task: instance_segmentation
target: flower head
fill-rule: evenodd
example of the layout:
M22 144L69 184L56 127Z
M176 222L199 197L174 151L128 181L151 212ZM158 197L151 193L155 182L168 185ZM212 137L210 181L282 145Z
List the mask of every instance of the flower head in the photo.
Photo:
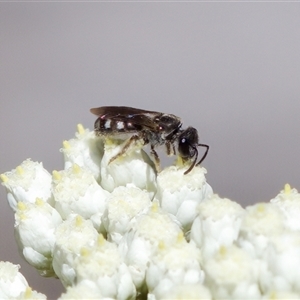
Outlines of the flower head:
M155 295L158 300L169 293L177 286L181 284L202 284L204 280L204 273L200 266L201 262L201 251L193 244L187 243L183 236L184 235L179 235L176 243L168 246L161 242L155 252L151 257L146 274L146 282L150 293Z
M106 207L106 204L109 193L102 188L96 181L93 175L84 168L79 167L79 166L75 164L68 169L59 172L55 171L53 173L53 178L52 189L55 202L55 207L65 220L72 212L78 214L84 218L92 220L94 225L97 230L100 230L101 224L101 218Z
M127 149L125 153L121 154L125 143L123 140L105 138L104 155L101 164L101 186L108 191L112 192L117 186L125 186L128 184L132 184L143 190L146 190L150 193L151 199L156 191L156 173L153 162L151 161L149 157L142 149L142 144L138 143L134 145L129 149Z
M107 208L103 217L103 222L106 229L108 233L109 239L117 243L118 244L125 233L129 231L136 223L139 216L146 213L150 208L151 204L151 200L149 194L145 191L143 191L133 185L128 185L125 187L122 186L115 188L108 199Z
M27 158L22 164L12 171L1 174L2 185L4 185L7 191L8 202L12 209L15 211L17 207L17 203L21 201L26 202L34 203L37 197L48 203L52 205L53 203L53 199L51 191L51 176L48 171L44 169L42 163L34 162Z
M17 209L15 215L15 236L20 250L27 262L37 269L42 276L54 276L54 272L52 266L52 257L54 245L56 241L55 232L56 228L62 223L61 217L55 209L47 203L37 197L36 203L28 203L18 202Z
M43 294L31 289L30 287L27 287L25 291L20 293L15 299L18 300L27 300L25 299L32 300L47 300L46 295Z
M271 203L259 203L254 205L246 207L246 212L242 222L238 239L238 244L250 254L254 257L260 258L265 255L265 251L272 241L274 237L284 234L285 230L285 217L282 211L278 207Z
M300 229L300 217L299 219L300 211L300 195L298 191L294 188L291 188L289 184L286 184L284 188L275 198L270 200L270 202L277 206L283 212L286 217L285 222L286 227L293 230L299 231Z
M225 198L221 198L215 194L203 201L197 206L197 210L198 214L192 225L190 238L202 251L204 257L206 258L212 255L222 246L230 246L235 240L236 242L238 236L240 227L245 213L244 209L237 203Z
M69 169L71 167L75 164L87 170L92 173L96 180L100 180L100 167L101 161L103 154L103 141L97 137L94 131L90 132L87 128L86 130L81 124L77 124L77 130L76 137L67 141L63 141L63 147L61 151L64 155L65 169Z
M136 222L134 227L124 235L119 247L125 262L128 266L137 289L143 289L145 284L145 277L149 262L153 254L155 253L161 242L164 242L166 246L170 246L176 243L179 235L183 234L179 225L170 214L163 212L158 208L157 203L154 203L150 211L146 214L139 217Z
M206 171L204 168L196 167L186 175L184 173L184 169L173 166L167 168L160 173L157 178L158 184L156 198L158 199L163 210L174 215L178 221L182 224L184 231L190 231L191 225L197 214L196 208L198 204L212 194L212 188L207 183L204 175Z
M155 299L162 299L166 300L168 299L187 300L193 300L197 299L206 300L211 300L212 298L211 294L208 288L206 287L202 284L189 284L183 283L175 286L173 286L171 290L167 290L165 293L161 293L160 297L155 297Z
M11 299L16 297L21 293L25 291L28 286L28 284L25 278L19 271L20 267L19 265L15 265L9 262L5 262L1 261L0 264L0 298L3 299Z
M60 279L65 287L74 284L76 277L76 259L80 254L82 248L87 247L92 245L96 242L98 237L98 233L90 220L84 220L81 216L75 215L70 215L68 219L58 226L55 232L56 240L55 246L53 252L53 267L56 274Z
M227 247L222 247L210 258L204 261L204 268L206 276L205 279L205 285L209 287L214 299L258 299L261 297L259 283L258 279L260 270L258 262L243 250L234 245Z
M82 248L81 253L77 260L76 272L77 282L87 282L98 287L99 291L105 297L116 299L134 299L136 294L136 289L133 283L128 267L123 261L116 244L108 242L101 235L97 242L91 247Z

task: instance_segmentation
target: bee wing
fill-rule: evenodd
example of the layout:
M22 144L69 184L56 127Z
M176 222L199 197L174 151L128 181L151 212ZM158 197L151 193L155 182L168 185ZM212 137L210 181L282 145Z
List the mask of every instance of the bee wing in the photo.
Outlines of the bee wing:
M135 108L123 106L103 106L101 107L95 108L91 108L90 111L92 113L99 116L106 115L109 117L112 117L118 115L122 115L126 116L134 114L161 114L161 113L153 111L151 111Z
M120 121L127 122L129 121L134 124L139 125L150 130L157 130L157 124L152 120L157 116L163 115L162 113L151 111L144 110L130 107L120 106L105 106L101 107L95 108L90 109L91 113L92 113L100 117L98 118L110 119L116 121Z

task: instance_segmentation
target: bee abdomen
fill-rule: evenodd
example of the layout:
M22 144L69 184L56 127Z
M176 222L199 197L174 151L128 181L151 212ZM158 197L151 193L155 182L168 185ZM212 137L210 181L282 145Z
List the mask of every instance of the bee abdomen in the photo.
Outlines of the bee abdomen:
M115 134L123 133L134 132L142 130L142 126L133 123L129 121L125 122L126 121L112 119L108 118L99 117L95 122L94 127L98 135L112 134L117 133Z

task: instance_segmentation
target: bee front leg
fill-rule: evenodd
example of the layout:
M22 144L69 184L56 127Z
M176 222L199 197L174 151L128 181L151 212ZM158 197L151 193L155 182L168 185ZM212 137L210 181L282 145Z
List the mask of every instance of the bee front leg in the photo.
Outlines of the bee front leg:
M155 150L153 145L151 145L151 154L154 158L154 162L155 166L157 172L159 173L161 168L160 167L160 160L158 155L156 151Z
M166 148L166 151L168 156L171 156L176 154L175 146L174 143L168 141L167 140L165 144Z

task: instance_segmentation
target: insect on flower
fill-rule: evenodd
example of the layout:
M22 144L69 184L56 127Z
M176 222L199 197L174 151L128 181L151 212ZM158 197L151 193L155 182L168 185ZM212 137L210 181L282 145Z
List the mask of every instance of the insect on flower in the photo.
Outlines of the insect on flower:
M193 169L195 165L199 165L205 158L209 150L209 146L205 144L199 144L199 139L197 130L191 126L186 129L181 128L182 124L180 118L172 114L163 113L122 106L104 106L97 108L93 108L89 111L99 117L94 123L94 129L97 135L102 136L117 136L128 135L130 136L119 153L110 160L111 162L121 155L124 154L135 141L142 140L144 145L149 144L151 148L151 153L154 157L155 162L157 169L159 169L160 161L155 148L160 145L165 145L167 154L172 155L176 154L176 145L179 156L185 161L193 159L190 167L186 170L184 174L188 173ZM197 163L198 155L198 146L206 148L205 152L201 159Z

